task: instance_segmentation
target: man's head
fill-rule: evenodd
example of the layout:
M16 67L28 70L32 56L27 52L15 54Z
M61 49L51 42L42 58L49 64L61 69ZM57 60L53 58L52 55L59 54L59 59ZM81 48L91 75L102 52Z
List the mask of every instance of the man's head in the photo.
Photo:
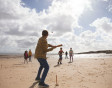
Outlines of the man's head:
M59 49L62 50L62 48Z
M47 37L48 35L48 31L47 30L43 30L42 32L42 36Z

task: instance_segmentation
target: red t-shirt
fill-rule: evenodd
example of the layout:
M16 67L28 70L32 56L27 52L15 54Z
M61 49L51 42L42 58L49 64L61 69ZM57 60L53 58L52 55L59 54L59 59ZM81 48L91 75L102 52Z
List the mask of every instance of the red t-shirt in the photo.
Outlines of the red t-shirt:
M59 55L62 55L63 51L61 49L59 52Z

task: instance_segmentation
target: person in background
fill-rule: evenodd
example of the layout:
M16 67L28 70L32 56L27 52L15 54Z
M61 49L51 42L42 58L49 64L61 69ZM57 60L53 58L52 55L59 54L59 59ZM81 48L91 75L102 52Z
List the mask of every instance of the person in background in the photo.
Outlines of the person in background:
M73 63L73 52L72 48L70 48L69 52L70 60L71 63L71 58Z
M68 59L68 52L66 50L65 55L65 59Z
M31 61L32 53L30 48L29 50L29 54L28 52L29 60L30 63Z
M37 76L35 80L38 82L39 82L39 86L41 87L48 88L49 86L48 84L44 84L46 83L44 82L46 78L47 74L49 70L49 64L48 64L46 56L47 52L51 51L57 47L63 46L61 45L63 44L55 46L54 46L47 43L48 31L47 30L43 30L42 33L42 37L39 38L35 51L35 57L38 61L40 64L40 65ZM43 67L44 69L42 76L40 77L41 74ZM47 48L50 47L52 48Z
M24 53L24 65L26 61L27 63L28 65L28 60L27 60L28 58L28 54L27 49Z
M64 53L61 47L59 53L58 51L59 56L58 65L61 64L62 64L62 54Z

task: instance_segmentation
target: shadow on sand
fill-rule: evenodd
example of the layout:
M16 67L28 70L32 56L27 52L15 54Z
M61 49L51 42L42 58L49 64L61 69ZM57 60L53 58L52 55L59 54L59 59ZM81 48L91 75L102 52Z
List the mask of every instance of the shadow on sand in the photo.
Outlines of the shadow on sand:
M59 64L55 65L53 66L56 67L60 66L60 64Z
M18 65L24 65L24 62L19 62L21 63L16 63L12 65L18 66L16 65L20 66Z
M12 64L15 65L24 65L22 64Z
M44 88L46 87L39 87L41 86L35 87L38 83L39 82L35 82L28 88ZM55 85L53 88L56 88L59 87ZM47 88L51 88L49 87L48 87Z
M34 82L29 88L33 88L37 85L35 84L38 84L38 82Z
M67 63L71 63L73 62L69 62Z

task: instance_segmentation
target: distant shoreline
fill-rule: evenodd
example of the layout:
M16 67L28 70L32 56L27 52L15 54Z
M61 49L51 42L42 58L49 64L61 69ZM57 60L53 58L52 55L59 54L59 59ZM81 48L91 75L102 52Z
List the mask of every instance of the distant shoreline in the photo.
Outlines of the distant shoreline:
M97 51L91 51L85 52L73 53L76 54L98 54L103 53L108 54L112 54L112 50L101 50ZM8 56L23 56L25 54L19 53L0 53L0 57L3 56L1 57ZM56 53L47 53L47 55L59 55ZM33 55L34 55L34 54L33 53Z
M96 54L103 53L108 54L112 54L112 50L101 50L97 51L91 51L85 52L75 53L78 54Z

